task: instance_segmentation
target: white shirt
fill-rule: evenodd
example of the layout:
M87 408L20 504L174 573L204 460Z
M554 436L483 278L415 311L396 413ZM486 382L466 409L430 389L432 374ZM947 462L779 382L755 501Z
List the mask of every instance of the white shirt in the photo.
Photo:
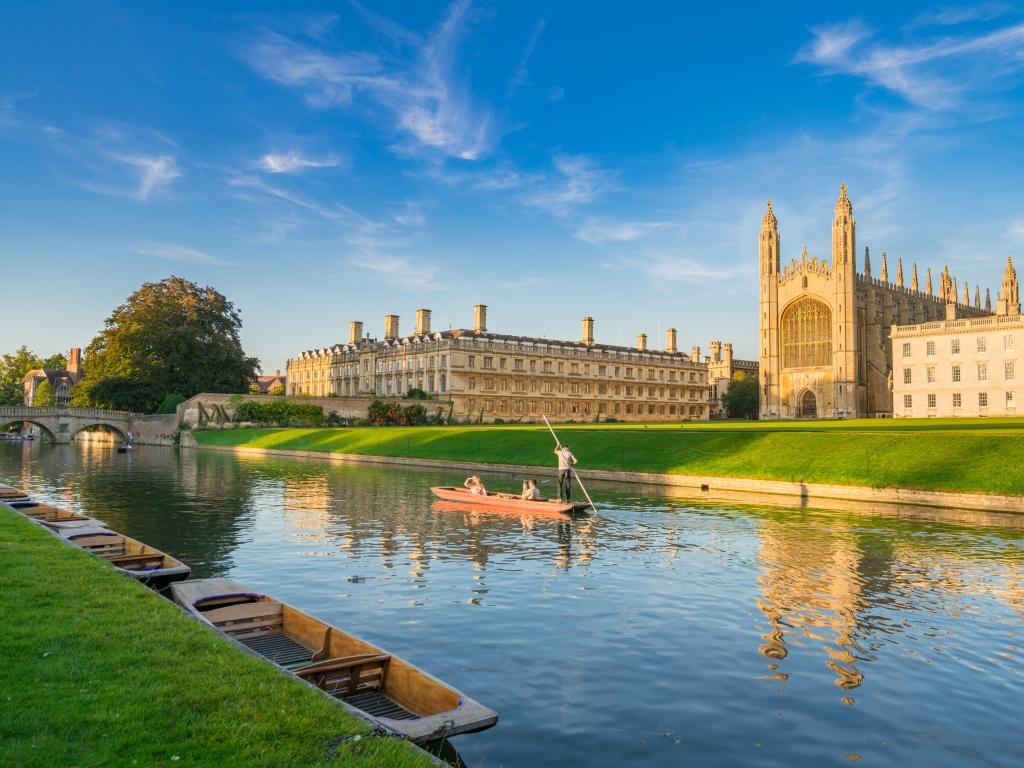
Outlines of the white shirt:
M557 452L558 460L558 469L562 471L570 469L572 464L575 459L574 455L568 449L564 448Z

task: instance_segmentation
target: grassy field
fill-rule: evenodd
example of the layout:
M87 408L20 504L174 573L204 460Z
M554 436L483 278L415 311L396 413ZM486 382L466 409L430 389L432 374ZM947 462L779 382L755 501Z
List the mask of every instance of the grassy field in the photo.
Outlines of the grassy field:
M734 477L869 486L1024 494L1024 419L935 419L931 420L863 420L808 422L736 422L659 425L616 424L556 425L558 433L580 459L580 468ZM552 467L553 440L545 427L532 425L323 429L244 429L194 432L200 444L502 463L512 463Z
M320 765L371 766L425 766L431 763L402 740L368 736L368 727L313 690L228 645L154 593L115 572L105 563L69 548L14 512L0 507L0 613L4 618L0 649L0 766L303 766ZM340 739L359 733L359 741Z

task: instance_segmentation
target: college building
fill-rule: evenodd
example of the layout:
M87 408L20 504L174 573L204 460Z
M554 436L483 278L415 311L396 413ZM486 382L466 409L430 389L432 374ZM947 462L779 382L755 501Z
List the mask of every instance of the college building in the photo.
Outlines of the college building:
M894 417L1014 416L1018 414L1018 371L1024 374L1017 345L1024 344L1024 316L1021 315L1016 270L1008 258L994 315L897 326L892 329Z
M385 316L383 339L363 336L363 322L351 321L347 342L302 353L287 363L287 386L289 395L349 397L400 398L417 389L451 408L452 416L461 421L540 421L543 416L559 421L592 421L612 418L628 421L708 420L710 391L707 363L701 361L699 347L693 347L689 355L678 350L676 329L667 329L663 349L649 348L646 334L638 334L636 347L604 345L595 341L593 317L583 317L580 340L569 341L494 333L487 328L487 306L475 305L473 329L431 330L431 310L418 309L414 333L401 335L398 315Z

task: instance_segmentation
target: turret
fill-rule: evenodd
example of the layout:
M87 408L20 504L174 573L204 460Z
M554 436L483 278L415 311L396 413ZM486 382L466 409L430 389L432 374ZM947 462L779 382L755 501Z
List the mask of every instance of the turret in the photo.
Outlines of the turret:
M919 282L917 266L915 261L912 267L912 278L911 287L914 292L919 292Z
M864 265L864 276L870 280L871 276L871 272L870 255L869 247L865 246Z
M990 289L986 287L985 298L985 303L984 308L986 313L991 313L992 311L991 298L990 293Z
M974 308L980 311L981 307L980 289L980 285L976 285L974 300Z
M888 283L887 255L885 252L882 252L880 278L883 283Z
M926 267L926 292L929 296L934 295L932 277L932 275L930 267Z
M1008 257L1007 265L1004 271L1002 286L997 299L997 307L996 314L1003 315L1020 315L1020 304L1016 270L1013 266L1012 257Z
M904 285L904 278L903 271L902 262L901 258L898 258L896 282L897 287L902 288Z
M769 200L762 221L760 237L760 266L762 275L778 274L780 263L780 247L777 220L773 211L771 201Z

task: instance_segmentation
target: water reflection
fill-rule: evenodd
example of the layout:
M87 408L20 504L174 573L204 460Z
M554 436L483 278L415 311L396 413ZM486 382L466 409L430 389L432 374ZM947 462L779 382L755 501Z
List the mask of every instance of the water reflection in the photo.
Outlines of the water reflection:
M1022 759L1015 714L1023 693L1020 634L1024 612L1024 519L985 515L953 525L931 519L697 503L594 485L599 514L577 519L468 510L433 501L428 485L461 482L457 475L146 448L125 457L95 446L10 446L0 447L0 480L93 515L192 564L196 576L227 575L279 596L407 657L501 712L502 721L494 730L457 740L468 765L676 764L781 766L834 763L855 754L862 763L962 765L966 756L985 755L985 765L1017 765ZM488 487L515 489L517 477L485 477Z

